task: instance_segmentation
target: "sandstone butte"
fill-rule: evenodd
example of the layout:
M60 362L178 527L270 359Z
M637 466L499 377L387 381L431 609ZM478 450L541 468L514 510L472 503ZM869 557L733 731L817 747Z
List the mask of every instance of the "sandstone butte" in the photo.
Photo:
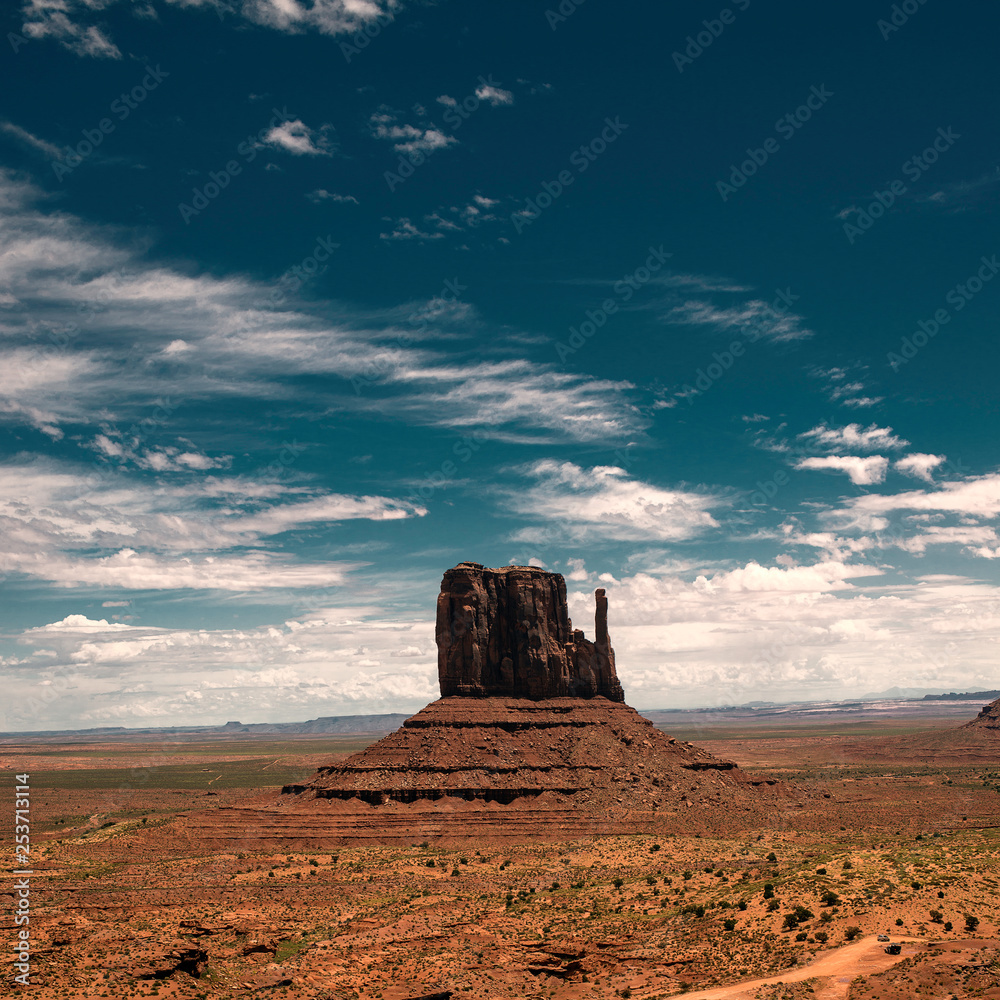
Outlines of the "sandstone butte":
M983 707L978 716L962 727L964 729L972 729L980 731L988 731L991 735L995 732L1000 737L1000 698Z
M232 828L244 830L243 842L309 849L355 842L405 843L430 836L454 842L478 836L517 840L664 830L724 829L734 819L743 827L804 806L802 795L773 780L746 774L734 763L661 732L625 702L608 630L608 602L604 590L596 590L594 641L572 627L568 614L565 581L561 575L525 565L491 569L466 561L445 572L437 605L436 635L441 697L404 722L401 728L341 762L323 767L306 783L286 785L275 802L264 808L219 809L189 815L186 825L192 838L220 847L233 844Z

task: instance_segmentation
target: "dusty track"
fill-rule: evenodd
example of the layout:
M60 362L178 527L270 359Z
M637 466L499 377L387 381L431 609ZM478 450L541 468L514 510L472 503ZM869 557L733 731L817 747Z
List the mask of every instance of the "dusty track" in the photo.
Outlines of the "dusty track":
M860 975L867 976L880 972L926 948L926 943L913 938L896 938L906 944L901 954L894 956L885 954L884 945L873 935L824 954L809 965L789 970L781 975L684 994L690 1000L751 1000L755 991L764 986L800 982L809 979L820 979L815 988L818 1000L839 1000L846 997L851 980Z

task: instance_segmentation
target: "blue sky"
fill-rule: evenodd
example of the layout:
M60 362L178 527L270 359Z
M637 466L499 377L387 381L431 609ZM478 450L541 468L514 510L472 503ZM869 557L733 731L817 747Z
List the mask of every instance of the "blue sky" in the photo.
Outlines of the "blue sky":
M0 281L0 573L0 662L9 699L1 729L262 721L419 708L438 693L432 613L442 571L462 560L541 565L567 575L575 624L591 631L594 587L609 589L611 630L628 701L645 708L850 696L890 687L994 688L1000 620L996 387L1000 172L995 123L995 9L978 5L844 3L820 8L742 0L723 6L533 2L499 5L363 0L28 1L4 13Z

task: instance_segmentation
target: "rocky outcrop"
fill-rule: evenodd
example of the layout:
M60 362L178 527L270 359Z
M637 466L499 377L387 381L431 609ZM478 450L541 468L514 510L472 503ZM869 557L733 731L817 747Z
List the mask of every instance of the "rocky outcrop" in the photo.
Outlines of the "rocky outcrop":
M1000 699L997 700L983 707L978 716L973 720L966 724L963 728L969 728L995 730L1000 735Z
M607 627L608 602L603 588L596 591L595 641L588 641L581 630L574 630L568 615L565 581L561 575L533 567L515 566L492 569L466 561L445 572L437 605L436 635L439 658L439 678L442 696L502 696L535 700L570 697L591 698L601 696L617 703L625 700L617 675Z
M309 795L317 799L356 800L373 805L446 800L507 804L548 794L602 808L625 798L646 809L670 799L671 786L690 793L696 786L727 794L746 782L732 761L722 760L697 747L669 737L628 706L599 697L535 700L492 697L477 699L452 696L436 701L405 722L400 729L338 765L321 769L308 783L284 786L284 794Z
M572 628L568 615L565 580L558 574L520 565L493 570L467 561L445 572L437 607L437 639L442 697L405 721L399 729L339 763L322 768L307 781L284 786L275 810L224 809L195 814L186 825L194 841L213 844L227 827L253 831L261 843L331 844L373 841L410 843L422 836L464 839L481 836L517 841L636 832L675 823L680 830L717 821L728 829L737 813L762 821L789 793L772 779L754 779L730 761L668 736L624 703L608 631L608 602L604 590L596 590L595 640Z

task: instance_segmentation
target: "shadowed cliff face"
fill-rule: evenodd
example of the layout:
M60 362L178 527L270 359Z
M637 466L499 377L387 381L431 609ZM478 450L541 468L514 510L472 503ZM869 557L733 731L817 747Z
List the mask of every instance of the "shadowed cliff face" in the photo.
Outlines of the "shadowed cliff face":
M573 629L568 615L564 577L533 567L484 568L481 564L465 562L445 572L438 600L436 634L439 656L439 677L442 696L503 696L535 699L602 696L612 701L624 702L624 694L619 682L607 628L607 600L604 590L596 590L595 641L586 640L582 631Z

